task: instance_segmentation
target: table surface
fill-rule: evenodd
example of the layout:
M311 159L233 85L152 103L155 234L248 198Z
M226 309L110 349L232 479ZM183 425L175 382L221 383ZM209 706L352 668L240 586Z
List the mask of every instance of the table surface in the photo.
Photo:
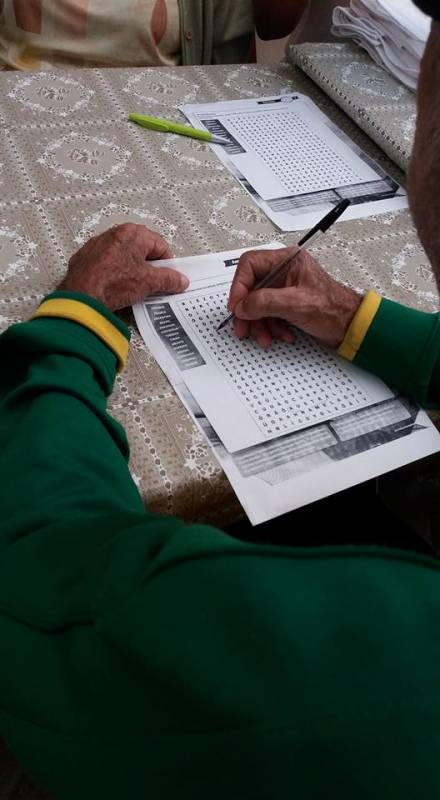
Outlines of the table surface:
M167 237L176 257L241 247L252 247L275 240L287 243L296 241L296 234L280 234L223 167L205 144L178 136L157 134L127 123L127 112L141 112L181 120L178 104L253 97L293 90L306 93L339 125L400 182L404 175L342 111L300 70L289 65L262 67L248 65L159 69L74 70L55 74L0 72L0 328L29 316L42 297L54 287L65 271L67 259L89 237L113 225L128 221L143 223ZM130 312L125 317L134 329L128 367L117 380L110 404L111 413L126 427L131 447L131 473L151 510L224 525L242 515L240 505L210 450L137 333ZM428 310L436 309L436 292L431 270L412 225L407 211L338 224L313 251L331 274L360 290L374 289L409 305Z

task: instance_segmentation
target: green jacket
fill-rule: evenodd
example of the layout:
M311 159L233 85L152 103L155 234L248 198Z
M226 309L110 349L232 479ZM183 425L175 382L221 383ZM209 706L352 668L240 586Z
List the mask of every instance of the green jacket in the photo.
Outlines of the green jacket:
M249 62L254 39L253 0L179 0L182 61L184 65L243 63Z
M128 447L124 431L105 411L117 368L126 360L128 332L122 323L96 301L64 291L51 296L34 320L13 326L0 337L1 374L0 409L0 732L25 769L58 800L144 798L159 800L274 800L278 798L435 798L440 795L440 578L438 561L409 552L370 547L284 548L242 543L206 525L191 526L146 512L127 468ZM345 343L355 360L420 398L439 395L439 316L412 311L372 297L366 299Z

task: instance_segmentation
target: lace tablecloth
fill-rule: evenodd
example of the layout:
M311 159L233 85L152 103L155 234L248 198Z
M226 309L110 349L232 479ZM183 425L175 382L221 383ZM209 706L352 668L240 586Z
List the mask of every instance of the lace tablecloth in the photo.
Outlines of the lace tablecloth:
M67 259L87 238L113 225L127 220L143 223L161 232L171 243L175 255L181 256L237 247L251 247L273 240L294 241L295 235L281 235L241 189L204 143L182 137L153 133L127 122L127 113L132 110L180 120L179 103L269 95L294 89L308 94L400 181L403 175L354 124L301 71L287 64L271 68L252 66L127 70L79 70L54 74L1 72L0 77L0 324L2 328L29 315L43 295L51 290L64 272ZM238 517L241 510L218 464L134 328L131 353L126 371L117 379L110 410L125 425L131 442L131 472L151 510L223 523ZM337 225L315 251L330 272L359 289L375 289L404 302L431 310L436 298L431 270L411 225L407 211L402 213Z
M82 70L52 74L0 73L0 328L27 317L63 274L68 257L90 236L125 220L143 223L160 231L170 241L176 256L261 244L272 240L295 241L295 235L281 235L262 214L205 145L187 138L153 133L127 123L127 112L135 111L179 119L178 104L257 96L295 90L309 94L319 106L400 181L402 174L364 133L301 71L285 64L275 67L242 66L133 70ZM242 513L229 485L209 449L134 328L131 353L126 371L118 378L111 400L111 411L126 427L131 445L131 472L150 508L192 520L202 519L225 524ZM426 310L436 309L436 293L431 270L406 211L337 225L314 251L330 273L361 290L373 288L397 300ZM0 749L0 797L9 800L42 797Z

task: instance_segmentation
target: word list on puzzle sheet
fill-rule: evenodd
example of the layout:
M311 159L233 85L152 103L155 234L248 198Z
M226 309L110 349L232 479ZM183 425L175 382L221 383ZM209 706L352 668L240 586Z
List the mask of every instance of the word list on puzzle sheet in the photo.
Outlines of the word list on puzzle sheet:
M191 338L204 346L208 366L186 372L183 378L225 445L230 452L289 433L299 430L369 405L374 401L369 391L357 378L357 370L330 353L307 336L297 332L293 345L276 341L267 351L263 350L251 339L239 340L229 326L218 332L216 327L225 318L228 290L212 290L207 293L183 296L175 302ZM246 430L246 416L249 423Z

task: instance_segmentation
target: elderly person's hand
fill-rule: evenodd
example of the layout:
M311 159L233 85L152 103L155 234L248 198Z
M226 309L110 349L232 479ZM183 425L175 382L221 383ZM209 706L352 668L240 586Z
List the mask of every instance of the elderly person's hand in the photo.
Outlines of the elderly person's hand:
M294 337L290 326L295 326L330 348L338 348L342 342L349 326L363 298L353 290L342 285L328 275L313 257L305 251L294 258L283 274L271 287L253 291L255 284L276 268L290 252L294 255L298 248L292 247L286 249L249 251L241 256L231 288L228 307L235 315L234 329L239 339L250 335L264 348L269 347L273 339L280 339L286 342L292 342Z
M170 268L154 267L148 264L149 260L165 259L173 257L170 248L166 241L158 234L141 225L128 223L111 229L89 240L70 260L66 276L58 288L64 290L77 291L95 298L114 311L130 305L153 293L177 293L184 290L188 285L189 281L183 274Z

